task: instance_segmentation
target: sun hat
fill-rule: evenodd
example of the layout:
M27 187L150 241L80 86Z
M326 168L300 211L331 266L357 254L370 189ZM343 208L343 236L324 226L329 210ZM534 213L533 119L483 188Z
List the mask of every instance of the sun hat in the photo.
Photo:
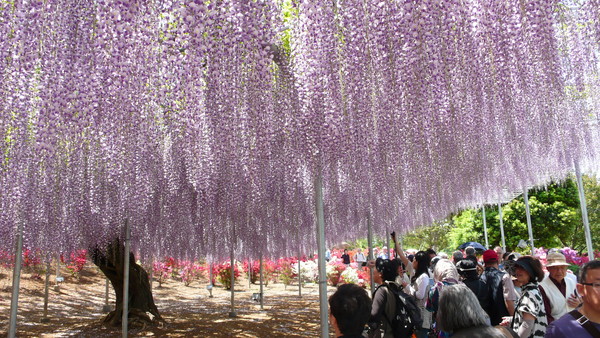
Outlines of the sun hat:
M552 252L547 255L547 262L546 267L563 266L568 266L571 265L567 263L564 255L558 252Z
M498 261L498 257L497 253L493 250L489 249L491 250L486 250L483 254L483 259L484 263L496 262Z

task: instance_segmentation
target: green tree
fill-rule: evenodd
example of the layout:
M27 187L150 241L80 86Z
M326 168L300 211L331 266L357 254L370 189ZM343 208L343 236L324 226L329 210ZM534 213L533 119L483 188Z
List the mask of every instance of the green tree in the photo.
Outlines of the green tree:
M582 176L584 188L589 222L591 231L593 247L596 250L600 249L600 185L596 176ZM583 223L581 219L581 209L579 206L578 194L577 197L577 213L580 221L576 224L572 237L569 244L574 249L587 252Z
M577 188L575 182L569 178L563 182L552 183L545 187L532 189L528 192L534 242L535 247L556 247L568 245L573 236L573 232L580 221L580 217L578 212L579 204L577 197ZM467 241L476 241L485 245L483 225L482 209L465 209L451 218L453 225L448 234L450 245L454 248ZM514 250L520 239L528 241L528 235L524 200L522 195L502 207L503 219L506 245L508 250ZM488 238L490 248L501 244L501 235L497 205L489 205L485 207Z
M425 250L432 247L434 250L448 252L449 244L449 239L447 234L452 225L448 220L443 220L438 222L437 222L430 226L418 228L402 235L403 246L405 249L410 248L421 250Z

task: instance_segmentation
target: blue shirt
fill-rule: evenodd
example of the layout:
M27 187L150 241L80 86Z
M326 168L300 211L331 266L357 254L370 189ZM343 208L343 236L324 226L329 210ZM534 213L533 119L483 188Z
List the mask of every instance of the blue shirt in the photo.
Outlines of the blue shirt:
M582 326L576 321L574 317L567 313L557 320L553 321L547 328L545 338L588 338L593 338L593 336ZM600 329L600 323L592 323L599 331Z

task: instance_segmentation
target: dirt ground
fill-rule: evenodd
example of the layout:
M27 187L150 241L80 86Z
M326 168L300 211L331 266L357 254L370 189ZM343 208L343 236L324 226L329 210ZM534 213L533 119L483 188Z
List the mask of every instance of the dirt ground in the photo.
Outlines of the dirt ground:
M242 278L236 283L234 295L237 318L229 318L231 293L220 286L213 287L213 298L209 297L206 279L197 281L188 286L179 281L167 280L159 289L157 281L153 283L154 300L167 324L163 327L147 328L143 330L130 330L129 335L135 337L161 336L160 337L314 337L320 336L318 293L318 286L314 284L304 284L300 299L296 283L285 288L283 284L270 284L264 288L264 309L260 310L260 305L251 299L253 293L259 292L259 285L248 285L248 279ZM22 273L20 289L17 325L17 336L22 337L62 337L66 336L89 337L112 337L121 335L120 330L106 328L100 324L106 313L102 311L105 301L105 279L94 266L88 266L83 271L79 281L72 277L66 276L58 291L53 288L55 275L51 275L48 312L49 322L43 324L44 280L29 273ZM0 335L5 336L8 330L12 284L12 271L0 268ZM111 286L109 294L109 304L114 308L114 294ZM328 287L329 294L334 292L336 288Z

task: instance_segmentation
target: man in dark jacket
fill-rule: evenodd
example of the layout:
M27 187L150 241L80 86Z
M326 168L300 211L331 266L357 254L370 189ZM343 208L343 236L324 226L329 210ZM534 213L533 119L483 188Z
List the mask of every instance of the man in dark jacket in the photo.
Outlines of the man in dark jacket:
M477 272L477 268L475 264L470 260L461 260L457 265L458 271L462 278L464 283L476 296L482 308L484 309L488 308L489 304L489 290L488 286L485 282L481 280Z
M484 309L490 317L491 325L494 326L499 325L502 321L502 317L507 316L513 316L515 309L515 303L517 295L510 275L498 269L498 258L497 253L493 250L488 250L484 252L483 257L485 269L480 279L485 282L489 288L488 306Z

